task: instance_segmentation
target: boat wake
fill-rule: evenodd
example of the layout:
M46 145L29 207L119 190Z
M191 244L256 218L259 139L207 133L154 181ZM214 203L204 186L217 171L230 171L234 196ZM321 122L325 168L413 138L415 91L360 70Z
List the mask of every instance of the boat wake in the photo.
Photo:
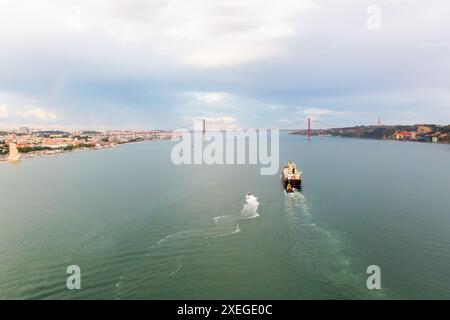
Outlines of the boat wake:
M292 240L293 256L302 269L307 270L311 277L316 278L320 277L323 281L336 288L345 288L346 295L353 297L383 298L383 293L369 293L360 285L365 281L360 273L355 273L354 270L358 270L361 262L346 253L345 235L337 230L328 230L319 224L314 223L311 213L312 205L311 199L298 192L293 193L285 193L283 218L284 222L284 230L289 238Z
M251 219L259 216L258 210L259 204L258 198L254 194L246 193L245 202L239 215L239 208L242 203L242 197L234 203L237 205L232 209L235 213L229 213L229 207L224 208L219 215L213 218L213 224L209 223L197 229L182 230L165 235L156 241L152 241L152 243L138 264L124 270L115 284L114 291L114 299L126 298L131 293L133 288L139 287L142 281L142 269L153 270L145 275L146 282L154 278L155 274L165 274L167 279L178 276L186 269L192 256L200 251L211 250L209 247L214 245L215 241L222 242L222 238L232 237L242 232L241 227L243 219Z
M239 224L237 224L236 228L232 231L227 233L223 233L216 236L218 238L220 238L230 236L241 232L241 230Z
M241 219L250 219L254 218L259 217L258 209L259 205L258 198L254 195L250 193L247 193L246 198L246 203L245 203L243 208L241 211Z
M242 232L241 231L239 223L240 220L257 218L259 215L258 211L259 203L258 198L254 195L250 193L246 193L246 201L239 215L223 215L217 216L213 218L214 224L219 228L228 230L224 233L223 231L213 237L220 237L218 238L229 236L235 234Z
M218 216L213 218L215 224L218 225L226 224L234 221L233 216L229 215L221 215L223 216Z
M173 276L180 271L183 265L181 264L179 264L174 271L170 273L170 276Z
M290 193L284 191L285 195L285 206L286 210L291 211L296 209L300 209L306 217L311 217L310 210L307 199L305 197L301 192L297 191Z

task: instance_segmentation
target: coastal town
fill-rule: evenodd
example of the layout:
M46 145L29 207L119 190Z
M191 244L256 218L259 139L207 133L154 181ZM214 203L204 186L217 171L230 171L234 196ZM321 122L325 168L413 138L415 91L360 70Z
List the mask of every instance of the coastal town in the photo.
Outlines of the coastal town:
M122 144L145 141L172 139L172 132L161 130L137 131L89 131L85 130L77 131L51 131L36 130L25 127L16 130L0 131L0 161L7 161L9 160L14 162L15 158L11 158L12 152L11 148L14 148L14 153L19 153L21 159L57 154L79 150L91 150L107 148ZM18 156L14 156L19 160Z
M167 140L172 138L172 131L160 130L135 131L131 130L121 131L98 131L88 130L68 131L31 129L27 127L22 127L14 130L0 130L0 162L9 161L15 162L19 159L25 159L40 156L45 156L80 150L93 150L107 148L122 144L137 142L159 140ZM319 136L335 136L355 138L386 140L409 141L450 144L450 125L442 126L432 124L408 125L402 125L390 126L386 125L370 126L360 126L341 128L323 129L301 130L290 132L293 134Z
M323 129L317 129L311 130L310 134L314 136L336 136L354 138L386 140L409 141L436 143L450 143L450 125L443 126L432 124L418 124L414 125L390 125L358 126L341 128ZM293 132L293 134L308 135L308 130L301 130Z

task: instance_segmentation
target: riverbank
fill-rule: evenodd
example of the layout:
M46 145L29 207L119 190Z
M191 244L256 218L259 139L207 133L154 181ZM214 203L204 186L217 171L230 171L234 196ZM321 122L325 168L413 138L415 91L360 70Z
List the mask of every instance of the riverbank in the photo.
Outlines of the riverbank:
M450 144L450 125L445 126L430 124L418 124L414 125L368 126L342 127L344 128L319 129L314 129L308 132L308 130L300 130L291 133L293 134L319 136L334 136L352 138L359 138L377 140L411 141L416 142L422 142L446 144Z
M48 153L45 151L33 152L25 153L21 153L20 161L29 160L36 158L56 156L65 154L78 152L97 151L101 150L108 149L124 145L144 143L147 142L160 141L169 140L167 139L154 139L152 140L134 141L123 143L104 146L97 148L79 148L68 150L59 149L52 153ZM7 154L4 157L0 158L0 164L9 163Z

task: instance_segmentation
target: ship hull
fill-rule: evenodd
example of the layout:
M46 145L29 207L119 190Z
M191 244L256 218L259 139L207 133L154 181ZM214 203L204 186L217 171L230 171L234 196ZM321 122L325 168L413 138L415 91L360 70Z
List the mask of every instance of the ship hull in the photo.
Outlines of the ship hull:
M290 183L292 187L297 189L301 189L302 184L302 180L300 179L292 179L288 180L286 177L285 179L282 175L281 180L282 185L283 183L284 188L287 188L288 184Z
M295 164L291 161L289 161L287 166L286 166L282 168L281 177L281 181L285 189L288 190L289 183L291 187L297 189L301 189L302 183L302 172L298 170Z

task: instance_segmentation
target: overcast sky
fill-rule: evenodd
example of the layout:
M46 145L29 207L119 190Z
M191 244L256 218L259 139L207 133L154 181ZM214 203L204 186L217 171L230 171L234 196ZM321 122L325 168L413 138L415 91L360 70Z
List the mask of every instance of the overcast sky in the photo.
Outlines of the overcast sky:
M450 2L446 0L263 0L46 0L0 0L0 128L23 125L42 127L117 129L177 128L202 117L219 127L279 127L311 116L318 127L375 124L379 115L384 124L409 123L450 123Z

